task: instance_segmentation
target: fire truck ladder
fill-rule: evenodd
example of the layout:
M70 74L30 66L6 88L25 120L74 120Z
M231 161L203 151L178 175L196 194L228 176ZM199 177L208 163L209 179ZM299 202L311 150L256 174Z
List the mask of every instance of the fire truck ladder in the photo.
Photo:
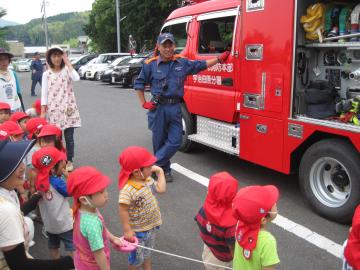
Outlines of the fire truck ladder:
M197 133L189 135L188 138L190 140L219 150L233 155L239 155L239 138L240 128L239 124L232 124L226 123L211 119L199 116L196 116L197 122Z

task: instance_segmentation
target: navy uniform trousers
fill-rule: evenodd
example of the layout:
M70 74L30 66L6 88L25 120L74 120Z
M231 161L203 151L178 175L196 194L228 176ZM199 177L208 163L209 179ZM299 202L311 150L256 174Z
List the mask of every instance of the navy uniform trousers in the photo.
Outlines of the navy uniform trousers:
M156 110L150 111L148 113L148 124L149 128L152 132L152 136L153 150L158 160L157 165L163 168L166 173L171 172L170 165L170 159L177 151L181 145L182 139L182 119L180 103L174 104L159 104Z

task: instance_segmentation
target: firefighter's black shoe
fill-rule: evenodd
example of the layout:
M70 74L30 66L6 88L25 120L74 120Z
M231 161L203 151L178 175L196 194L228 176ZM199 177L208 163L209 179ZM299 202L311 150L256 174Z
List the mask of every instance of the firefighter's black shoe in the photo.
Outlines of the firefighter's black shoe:
M172 172L166 172L165 175L165 179L167 183L173 182L174 180L174 178L172 174L170 173Z

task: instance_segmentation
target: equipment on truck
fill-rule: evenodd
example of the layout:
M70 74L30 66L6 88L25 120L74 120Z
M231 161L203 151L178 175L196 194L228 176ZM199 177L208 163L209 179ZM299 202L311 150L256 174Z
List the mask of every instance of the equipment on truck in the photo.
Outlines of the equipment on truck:
M319 33L322 33L324 30L324 21L325 5L321 3L317 3L313 5L312 5L307 8L307 14L301 17L300 21L303 25L304 30L306 33L306 38L309 40L315 40L319 39Z
M238 157L243 160L287 174L298 173L301 190L305 198L318 213L335 221L344 222L350 221L355 208L360 202L360 127L359 123L360 63L359 20L360 6L349 0L293 0L281 1L281 9L278 1L254 0L212 0L202 3L195 3L175 10L169 15L161 31L174 33L182 41L181 54L190 59L210 60L224 44L231 44L231 55L225 63L220 63L188 78L184 86L184 102L181 107L183 131L181 151L190 151L194 144L199 143ZM205 50L203 44L212 44L215 50Z

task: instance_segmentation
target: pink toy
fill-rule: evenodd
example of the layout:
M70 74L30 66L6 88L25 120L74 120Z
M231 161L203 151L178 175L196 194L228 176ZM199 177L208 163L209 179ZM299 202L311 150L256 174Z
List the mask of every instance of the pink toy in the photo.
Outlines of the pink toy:
M113 247L117 250L121 252L131 252L135 250L138 244L138 240L135 236L134 238L134 242L130 242L124 239L124 237L120 237L121 242L122 240L123 245L121 246L117 245L113 245Z

